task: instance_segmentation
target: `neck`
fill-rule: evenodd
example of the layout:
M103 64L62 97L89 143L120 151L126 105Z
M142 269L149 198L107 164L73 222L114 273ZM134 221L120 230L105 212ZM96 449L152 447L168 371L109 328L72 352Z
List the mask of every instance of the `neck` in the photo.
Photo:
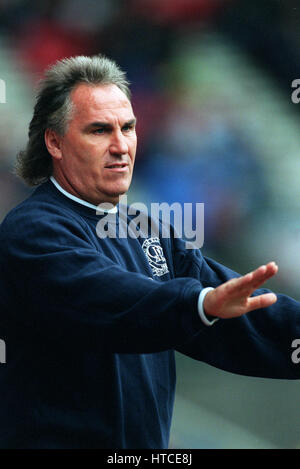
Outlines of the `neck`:
M90 194L86 195L83 190L79 192L78 188L70 181L62 171L57 171L54 165L53 176L56 181L60 186L63 189L69 194L81 200L88 202L94 206L104 205L112 206L116 206L119 202L119 195L115 197L108 198L102 197L98 194Z
M113 213L117 212L117 208L115 205L108 203L101 203L97 205L93 204L86 200L73 194L68 191L63 187L61 185L56 179L53 175L49 178L59 191L67 197L76 202L86 206L93 209L97 211L97 212L102 211L106 213Z

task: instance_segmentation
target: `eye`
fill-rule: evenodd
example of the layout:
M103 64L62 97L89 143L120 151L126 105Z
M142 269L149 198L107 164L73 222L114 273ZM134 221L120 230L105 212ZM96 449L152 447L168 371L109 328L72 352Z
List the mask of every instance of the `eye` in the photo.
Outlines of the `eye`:
M135 127L134 124L127 124L123 126L122 130L126 132L129 131L134 130Z
M102 134L106 131L105 130L104 128L99 128L95 130L93 130L94 135L95 134Z

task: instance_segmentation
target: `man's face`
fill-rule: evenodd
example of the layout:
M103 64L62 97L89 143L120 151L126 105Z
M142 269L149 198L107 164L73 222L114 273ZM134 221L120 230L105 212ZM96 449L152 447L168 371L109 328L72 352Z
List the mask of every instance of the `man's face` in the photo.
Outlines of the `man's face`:
M45 138L48 149L53 158L53 175L63 188L74 195L95 205L105 202L116 204L119 200L119 196L127 192L131 182L136 150L137 141L135 129L135 118L130 101L122 91L115 85L92 86L85 84L80 84L71 92L71 99L74 107L74 111L64 136L58 136L51 131L46 131Z

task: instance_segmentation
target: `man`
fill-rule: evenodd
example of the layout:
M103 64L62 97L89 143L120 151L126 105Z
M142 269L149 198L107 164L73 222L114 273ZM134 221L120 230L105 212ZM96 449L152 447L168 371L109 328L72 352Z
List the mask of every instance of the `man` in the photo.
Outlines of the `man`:
M300 377L300 368L291 361L291 343L300 333L299 303L288 297L257 288L277 272L277 266L272 262L242 277L211 259L204 258L199 249L187 250L183 241L172 235L168 238L143 236L123 238L97 235L97 224L107 213L96 206L105 203L111 204L111 213L118 212L120 196L127 192L131 182L136 150L135 116L132 109L127 81L123 72L109 59L97 56L65 59L49 69L40 89L29 131L29 141L26 150L19 155L17 172L29 185L39 185L31 196L8 214L0 229L1 289L0 333L6 344L6 363L0 366L0 447L5 448L167 448L175 391L174 350L232 372L256 376L293 379ZM159 250L164 269L154 270L145 252L148 245ZM120 229L121 224L117 213L116 223Z

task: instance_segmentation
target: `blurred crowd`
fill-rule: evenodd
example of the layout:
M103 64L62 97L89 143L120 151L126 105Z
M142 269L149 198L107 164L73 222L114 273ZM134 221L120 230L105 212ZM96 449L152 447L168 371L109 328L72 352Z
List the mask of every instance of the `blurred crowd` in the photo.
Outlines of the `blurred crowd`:
M0 78L4 77L8 66L13 79L7 85L7 102L0 105L0 216L2 220L7 211L30 192L12 173L13 164L17 153L26 142L27 127L31 116L34 88L46 67L58 59L80 54L88 55L102 53L112 58L125 69L132 84L133 106L138 119L138 132L139 146L136 164L136 172L131 194L132 200L146 202L205 202L205 248L209 254L219 256L217 260L231 263L233 268L247 269L251 255L245 251L245 242L240 245L240 239L256 220L272 206L273 190L268 179L268 165L272 166L272 161L265 162L265 156L244 124L245 108L229 94L226 81L226 73L237 74L239 66L232 70L230 54L235 56L237 47L242 61L254 64L260 75L268 77L288 99L292 80L300 76L299 43L299 8L296 0L86 0L82 2L75 0L0 0ZM18 102L12 107L13 95L18 96ZM294 106L295 121L299 114ZM219 63L213 63L215 57L220 57ZM285 285L289 290L290 284L287 279ZM256 236L263 236L261 229Z

